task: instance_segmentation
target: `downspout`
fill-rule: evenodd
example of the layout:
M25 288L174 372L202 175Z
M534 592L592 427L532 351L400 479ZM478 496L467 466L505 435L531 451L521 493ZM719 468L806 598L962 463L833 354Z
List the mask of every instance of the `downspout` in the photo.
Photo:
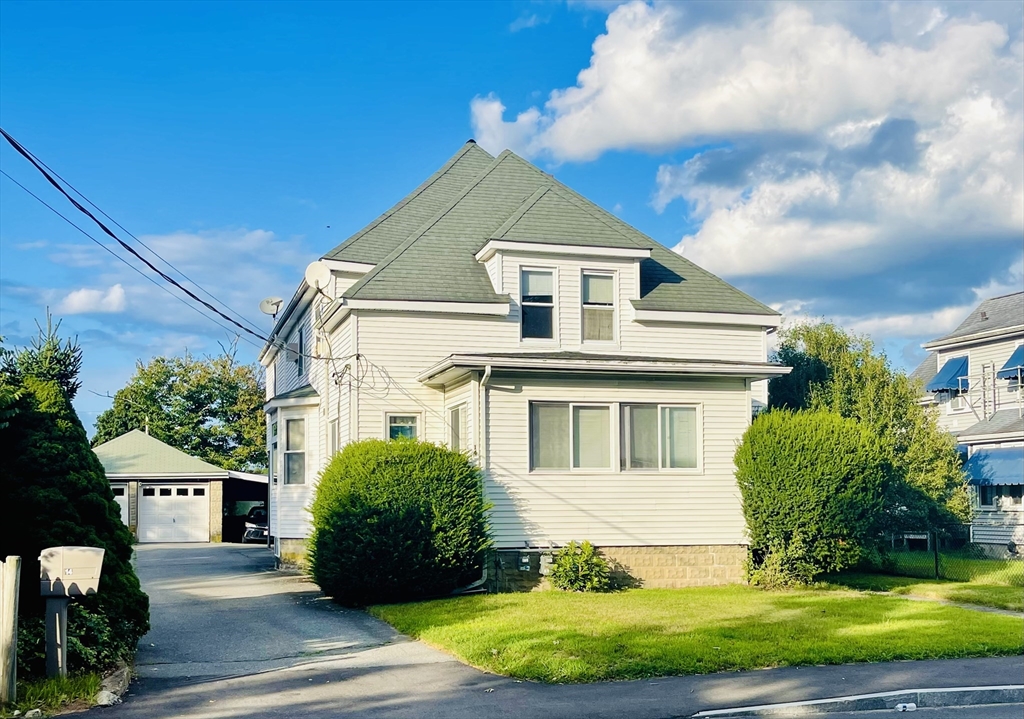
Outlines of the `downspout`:
M479 385L480 397L480 421L477 428L479 438L481 470L486 471L488 454L487 439L487 386L491 377L492 369L491 365L486 365ZM483 587L488 580L488 563L485 558L480 579L470 584L452 591L453 595L476 593L487 590Z

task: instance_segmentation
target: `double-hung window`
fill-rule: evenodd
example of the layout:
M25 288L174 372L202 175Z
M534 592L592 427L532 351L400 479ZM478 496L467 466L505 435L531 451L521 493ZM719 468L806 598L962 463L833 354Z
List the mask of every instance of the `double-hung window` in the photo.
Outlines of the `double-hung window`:
M449 448L455 451L462 451L466 440L465 423L466 410L464 405L460 405L449 409Z
M296 357L297 373L299 377L303 376L305 373L305 339L303 330L300 326L297 336L297 353Z
M614 328L615 324L614 276L608 273L582 272L582 321L583 341L593 341L612 342L615 338Z
M549 270L521 270L521 338L554 339L554 273Z
M697 407L691 406L644 404L623 404L622 408L621 431L622 436L621 457L622 468L626 470L651 469L697 469L699 465L699 420Z
M287 419L285 423L284 484L305 484L305 419Z
M530 404L530 423L531 469L537 470L596 469L611 469L611 407L607 405L556 403L538 403Z
M277 484L279 472L275 464L278 459L278 422L274 421L271 426L271 442L270 453L268 459L268 470L272 484Z
M388 439L416 439L418 436L418 415L410 415L388 414L387 419Z

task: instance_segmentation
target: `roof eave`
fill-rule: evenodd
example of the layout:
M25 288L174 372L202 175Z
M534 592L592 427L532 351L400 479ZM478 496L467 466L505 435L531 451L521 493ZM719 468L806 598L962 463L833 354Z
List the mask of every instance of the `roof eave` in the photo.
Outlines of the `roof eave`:
M927 350L937 350L950 349L981 341L1024 333L1024 324L998 328L968 335L952 337L943 337L923 344L922 347Z

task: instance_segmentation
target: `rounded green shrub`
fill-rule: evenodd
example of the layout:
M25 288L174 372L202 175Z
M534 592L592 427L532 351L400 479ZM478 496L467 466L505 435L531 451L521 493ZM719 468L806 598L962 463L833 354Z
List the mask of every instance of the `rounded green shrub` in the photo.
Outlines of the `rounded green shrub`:
M556 552L553 556L550 578L553 585L557 588L565 591L586 592L595 592L606 591L611 588L610 571L609 565L588 540L582 542L570 541L567 545Z
M313 531L310 546L310 572L323 591L340 603L351 606L402 601L446 594L481 577L483 554L489 543L481 470L463 454L433 444L409 440L366 440L349 444L335 456L320 477L312 507Z
M817 575L853 567L864 557L877 551L886 519L887 498L894 483L893 470L883 458L874 433L855 420L825 411L794 412L778 410L759 415L744 434L734 460L750 539L748 574L751 583L772 587L812 581Z

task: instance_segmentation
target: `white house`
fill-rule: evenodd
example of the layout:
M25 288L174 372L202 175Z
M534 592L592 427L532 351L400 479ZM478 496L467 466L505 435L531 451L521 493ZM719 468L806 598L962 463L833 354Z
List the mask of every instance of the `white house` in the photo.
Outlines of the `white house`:
M740 577L746 539L733 461L736 445L751 418L752 403L766 401L767 380L790 370L767 361L766 336L780 324L778 313L657 243L509 151L493 157L471 141L412 193L314 264L279 317L260 359L267 370L267 439L271 458L270 531L275 552L283 561L301 561L310 529L308 511L319 471L343 444L359 439L410 436L468 451L484 470L496 556L491 586L515 587L537 583L543 550L587 538L649 587L732 581Z
M1021 381L1024 370L1024 291L985 300L951 334L924 344L929 354L911 376L924 384L925 393L921 403L937 406L939 424L957 438L967 456L965 466L972 490L975 512L971 540L1001 552L1010 541L1024 546L1024 506L1021 499L1024 486L1024 399L1021 392Z

